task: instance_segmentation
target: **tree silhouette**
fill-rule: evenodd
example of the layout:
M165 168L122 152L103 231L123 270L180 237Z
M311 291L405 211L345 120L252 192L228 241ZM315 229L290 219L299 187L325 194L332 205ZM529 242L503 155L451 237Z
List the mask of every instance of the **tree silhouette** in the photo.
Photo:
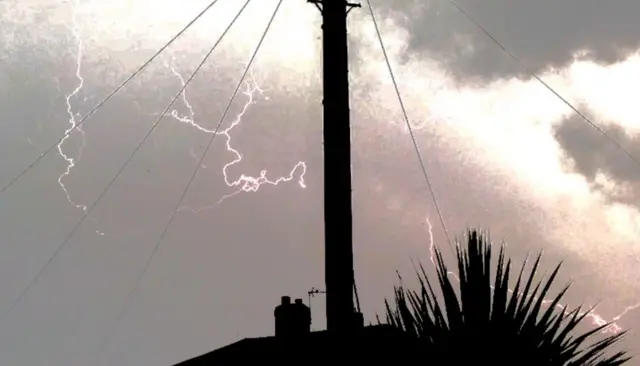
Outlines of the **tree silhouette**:
M517 278L513 291L509 290L511 259L505 260L504 246L500 247L493 285L491 279L491 245L485 233L470 229L466 236L466 248L459 244L456 249L460 291L456 292L440 251L436 249L435 253L437 277L442 301L438 299L431 283L422 265L417 272L420 283L420 291L405 290L401 284L395 288L394 306L385 300L388 324L401 329L416 342L415 352L430 365L448 364L461 365L471 362L481 365L592 366L621 365L630 359L624 350L608 356L611 346L619 342L626 332L608 336L599 335L610 323L580 334L577 327L588 314L579 307L571 311L557 309L569 286L567 286L550 301L544 301L560 268L560 263L547 280L533 280L542 255L538 256L525 282L525 262Z

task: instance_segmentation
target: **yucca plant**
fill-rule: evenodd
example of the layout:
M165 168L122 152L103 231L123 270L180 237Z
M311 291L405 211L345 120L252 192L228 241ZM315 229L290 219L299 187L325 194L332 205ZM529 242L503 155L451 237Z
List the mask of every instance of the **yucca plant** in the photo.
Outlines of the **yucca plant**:
M579 307L569 312L566 307L559 311L558 305L568 289L568 285L548 302L549 290L560 269L560 263L546 280L533 280L541 259L539 254L526 280L524 263L511 291L510 280L511 259L505 260L504 245L500 249L493 282L491 278L491 246L485 233L470 229L465 238L466 246L462 243L456 247L459 287L457 294L454 287L457 281L450 276L440 251L436 249L435 258L438 283L443 301L439 301L433 286L422 266L417 270L420 283L420 291L405 290L402 285L395 288L394 307L386 300L387 322L400 329L413 338L418 346L415 351L431 365L447 364L462 365L472 362L479 365L594 366L621 365L630 359L623 350L607 355L612 346L621 340L626 332L605 336L600 333L611 324L606 324L581 334L577 327L589 313Z

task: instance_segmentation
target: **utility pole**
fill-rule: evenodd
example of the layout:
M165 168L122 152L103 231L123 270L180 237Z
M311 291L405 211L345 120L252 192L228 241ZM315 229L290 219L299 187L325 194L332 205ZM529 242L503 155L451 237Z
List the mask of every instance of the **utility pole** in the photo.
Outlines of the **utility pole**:
M347 19L348 12L360 4L352 4L345 0L307 0L317 6L322 14L323 46L323 135L324 157L324 210L325 232L325 278L327 331L342 335L351 332L355 326L353 294L354 279L351 184L351 138L349 96Z

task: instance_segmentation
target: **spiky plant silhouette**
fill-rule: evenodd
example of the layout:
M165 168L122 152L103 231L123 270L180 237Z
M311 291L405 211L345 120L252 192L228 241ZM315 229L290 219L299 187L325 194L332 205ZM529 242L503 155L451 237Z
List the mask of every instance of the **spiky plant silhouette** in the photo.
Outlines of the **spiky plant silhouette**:
M592 366L621 365L630 359L624 350L607 356L612 346L621 340L625 332L604 337L600 333L611 324L603 325L581 334L577 328L588 314L579 307L571 311L564 307L561 311L556 308L570 286L567 286L548 302L549 290L560 269L560 263L546 280L533 280L542 256L538 256L525 283L525 264L519 272L513 291L509 290L511 259L505 260L504 245L500 248L493 285L491 279L491 247L486 233L470 230L466 236L466 247L460 245L456 248L459 283L459 290L457 294L440 251L436 249L436 269L442 302L437 297L431 282L422 266L417 270L420 283L420 291L405 290L402 285L395 288L394 307L386 300L387 319L388 323L401 329L415 340L418 346L416 350L431 365L445 364L462 365L471 362L481 365Z

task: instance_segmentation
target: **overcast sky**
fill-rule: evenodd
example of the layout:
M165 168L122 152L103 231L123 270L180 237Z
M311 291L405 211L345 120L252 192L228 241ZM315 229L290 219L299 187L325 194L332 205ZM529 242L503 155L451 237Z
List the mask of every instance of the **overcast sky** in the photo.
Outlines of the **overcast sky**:
M175 106L173 114L164 119L19 305L0 324L0 363L4 365L170 365L244 338L273 333L273 309L282 294L304 298L311 287L323 288L323 265L320 14L303 0L286 0L244 85L211 148L124 318L112 328L195 168L277 0L253 1ZM544 268L565 261L559 283L574 279L569 305L600 303L597 313L608 321L623 313L616 325L626 329L640 325L640 312L624 310L640 302L637 238L640 234L640 167L511 59L446 0L372 1L446 224L454 237L470 225L490 229L495 241L507 240L509 253L519 262L528 253L545 249ZM209 0L180 1L124 0L101 1L3 0L0 7L0 186L4 186L58 139L76 122L198 13ZM6 311L83 216L83 207L92 205L241 6L241 0L224 0L77 131L0 196L0 311ZM353 132L355 258L359 293L366 319L373 320L397 282L396 269L410 279L412 258L428 262L430 223L435 241L446 250L446 241L403 120L366 6L350 13ZM461 0L460 5L540 77L634 155L639 157L640 122L634 117L640 79L639 1L551 0ZM324 298L311 300L315 329L324 327ZM263 172L269 181L286 178L277 185L264 184L255 192L237 192L253 186ZM114 333L106 353L96 355L100 340ZM639 339L632 333L626 344L631 348Z

